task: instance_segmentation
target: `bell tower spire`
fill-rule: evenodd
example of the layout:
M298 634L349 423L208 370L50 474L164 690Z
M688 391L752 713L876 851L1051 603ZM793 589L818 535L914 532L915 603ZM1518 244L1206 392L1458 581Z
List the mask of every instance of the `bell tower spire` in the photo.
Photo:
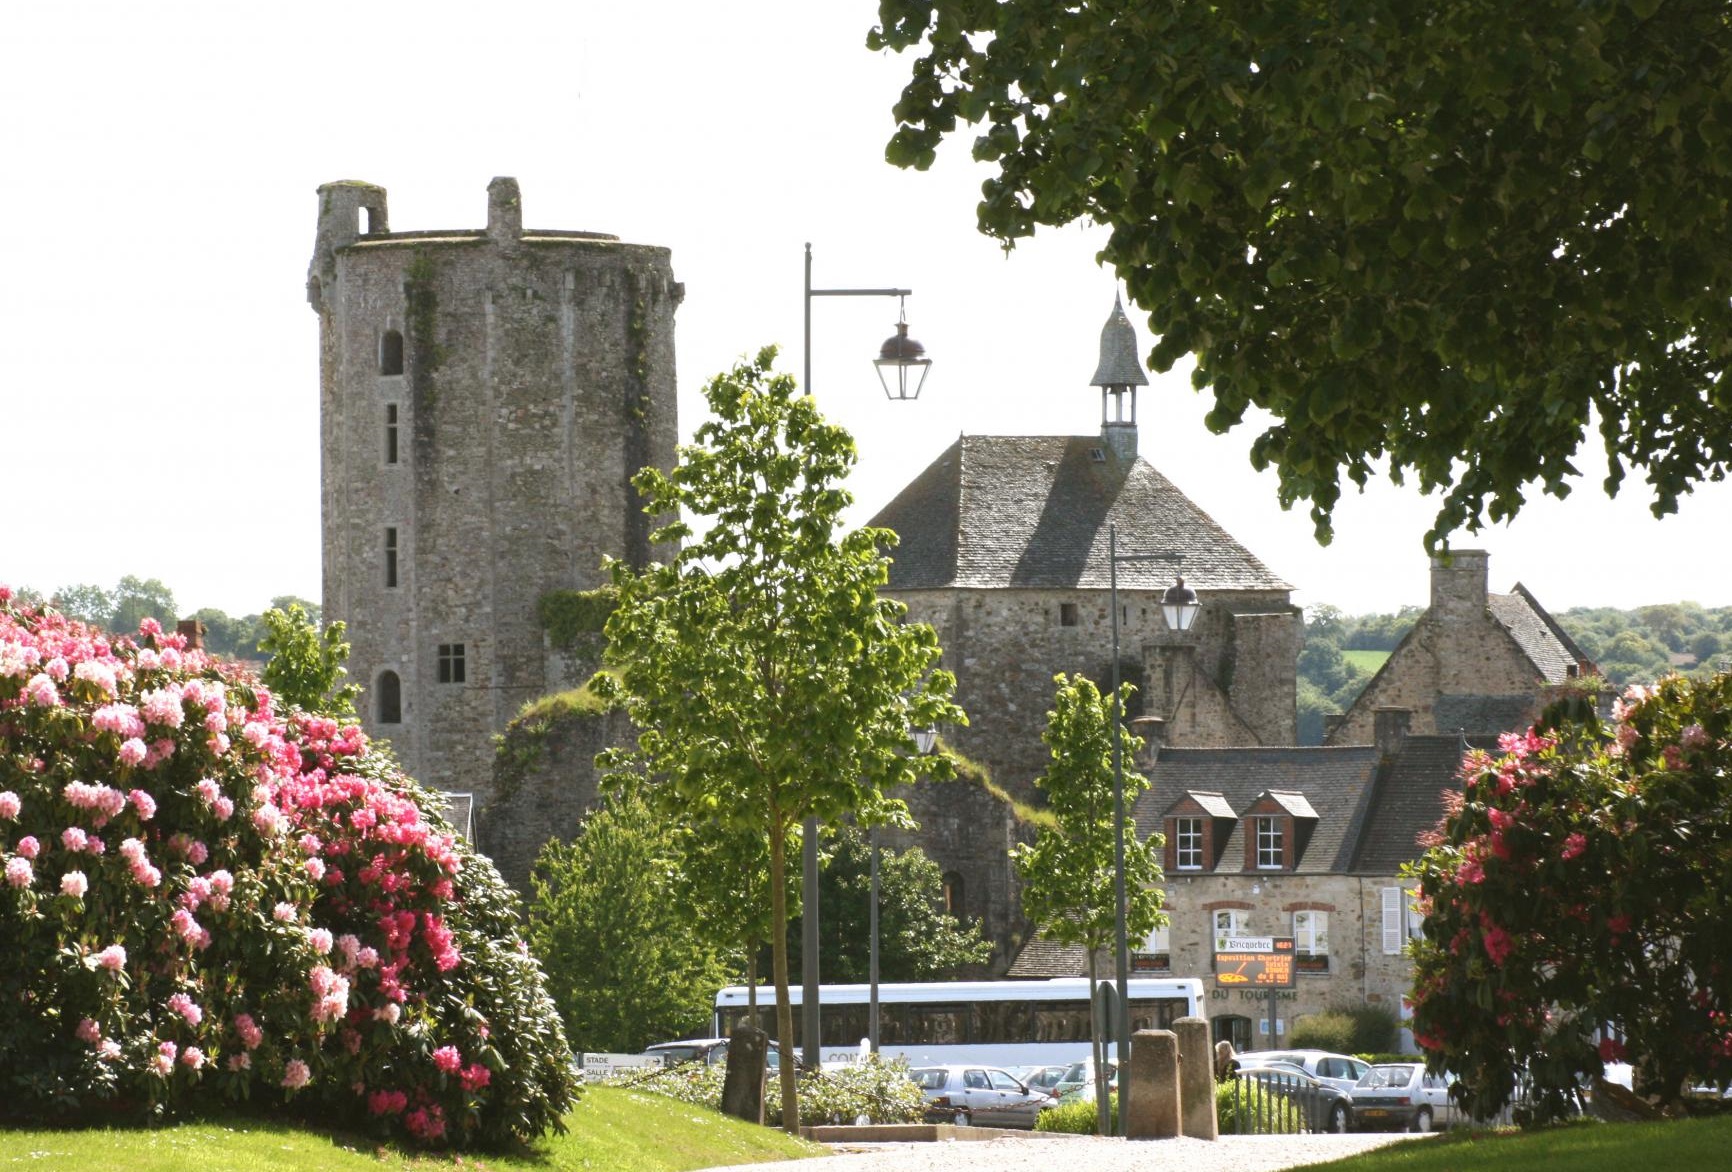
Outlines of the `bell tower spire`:
M1114 307L1101 331L1099 363L1091 384L1102 388L1102 438L1122 460L1133 460L1137 454L1136 387L1148 385L1148 380L1138 359L1136 333L1122 306L1122 301L1116 293ZM1127 419L1125 399L1127 392L1130 400Z

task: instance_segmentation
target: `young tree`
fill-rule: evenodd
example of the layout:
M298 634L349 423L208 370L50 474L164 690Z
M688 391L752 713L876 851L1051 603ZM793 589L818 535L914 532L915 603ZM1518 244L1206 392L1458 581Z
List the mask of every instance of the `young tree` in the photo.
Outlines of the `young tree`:
M1052 755L1046 771L1036 782L1059 826L1040 832L1033 844L1018 844L1011 856L1023 884L1023 911L1046 939L1086 949L1091 990L1097 980L1097 954L1116 942L1115 817L1111 698L1103 698L1093 682L1081 675L1071 678L1055 675L1055 699L1043 737ZM1127 766L1143 743L1121 725L1119 730L1126 814L1124 881L1127 900L1126 929L1128 939L1141 940L1164 921L1159 852L1165 841L1157 834L1139 842L1128 812L1148 782ZM1096 1030L1092 1041L1097 1072L1104 1069L1105 1041ZM1102 1120L1106 1118L1106 1081L1097 1080ZM1129 684L1120 686L1120 710L1124 711L1133 690Z
M351 647L343 638L347 626L341 622L332 623L321 631L300 605L292 602L286 610L270 609L262 617L268 633L258 647L270 657L261 674L261 681L286 702L306 710L352 719L355 699L362 691L358 685L340 683L348 673L344 665Z
M1394 3L1389 0L1263 0L1231 5L1076 3L1072 0L882 0L871 49L922 47L894 113L901 125L886 150L891 163L925 168L960 123L987 124L973 155L996 166L979 206L979 230L1006 243L1083 218L1112 229L1099 257L1112 265L1160 338L1151 363L1161 371L1194 352L1194 384L1214 390L1210 427L1227 431L1254 405L1278 417L1252 446L1252 463L1277 468L1282 504L1308 499L1319 538L1326 541L1344 476L1362 487L1386 459L1392 477L1447 491L1426 543L1516 514L1530 485L1564 496L1576 448L1595 418L1613 467L1605 488L1615 492L1626 464L1645 468L1661 515L1697 482L1722 478L1732 457L1725 340L1732 335L1732 193L1729 25L1725 6L1644 0Z
M701 918L680 898L682 858L677 833L636 794L615 794L589 818L574 841L549 840L534 863L528 935L535 953L547 970L549 990L566 1023L567 1034L576 1049L636 1052L655 1042L705 1033L715 990L727 981L722 952Z
M1724 925L1732 882L1732 675L1701 681L1672 677L1653 689L1631 688L1617 707L1615 729L1603 729L1584 698L1551 710L1538 731L1504 737L1501 755L1471 754L1464 767L1465 791L1414 871L1425 916L1424 940L1415 943L1414 1034L1433 1068L1458 1071L1474 1114L1492 1114L1510 1100L1518 1073L1533 1079L1536 1122L1560 1115L1583 1075L1600 1075L1605 1062L1626 1058L1636 1066L1639 1088L1671 1101L1689 1081L1732 1082L1732 940ZM1617 1026L1623 1037L1594 1038L1601 1025Z
M701 536L683 519L668 520L652 537L657 543L682 543L670 562L637 572L621 562L608 563L620 599L606 626L607 662L618 672L618 694L639 729L635 763L654 782L649 794L689 822L718 820L762 834L768 845L777 1031L784 1055L794 1053L788 990L786 860L803 818L833 825L846 814L867 825L906 819L905 807L885 792L926 772L944 774L949 762L912 755L909 729L965 720L950 698L955 679L935 667L941 651L929 625L904 622L906 607L879 596L894 535L878 529L840 533L840 515L851 499L839 484L856 457L848 434L825 422L788 376L772 374L773 347L706 386L710 414L672 472L645 469L634 479L651 516L702 520ZM794 1062L780 1065L784 1125L799 1127Z
M141 579L133 575L126 575L120 579L112 595L113 609L107 621L108 628L121 634L135 632L144 618L155 618L165 629L173 629L178 616L173 592L159 579Z
M879 889L880 980L887 981L939 980L951 977L962 966L986 962L992 948L976 924L962 924L942 907L943 878L939 867L917 847L901 852L880 848ZM836 983L867 983L870 973L870 846L867 834L845 827L832 837L832 848L821 872L819 891L821 953L826 977ZM787 937L791 965L803 962L800 918L790 920Z

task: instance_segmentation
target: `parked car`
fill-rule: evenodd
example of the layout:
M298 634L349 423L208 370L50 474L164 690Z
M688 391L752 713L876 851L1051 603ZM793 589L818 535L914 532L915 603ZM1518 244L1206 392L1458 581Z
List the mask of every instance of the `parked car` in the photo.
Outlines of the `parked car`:
M1013 1069L1008 1072L1030 1088L1054 1093L1054 1088L1070 1068L1072 1064L1059 1064L1055 1065L1038 1065Z
M1070 1064L1057 1081L1053 1083L1050 1089L1055 1099L1072 1095L1086 1087L1091 1091L1096 1080L1093 1059L1083 1059ZM1109 1085L1113 1085L1116 1075L1116 1062L1109 1060L1104 1064Z
M687 1062L702 1062L707 1065L726 1064L730 1039L724 1038L698 1038L654 1044L645 1049L644 1054L661 1058L665 1066L672 1066ZM768 1043L767 1068L773 1070L779 1069L779 1050L776 1042L772 1040Z
M1326 1051L1309 1049L1240 1052L1237 1056L1242 1069L1273 1063L1285 1063L1297 1067L1309 1075L1333 1086L1345 1095L1350 1095L1353 1088L1370 1069L1370 1065L1361 1059Z
M1042 1106L1052 1099L1046 1092L1030 1088L1002 1069L972 1065L949 1065L917 1068L910 1071L910 1078L920 1089L926 1101L925 1118L930 1122L950 1122L955 1124L1033 1129Z
M1270 1063L1242 1068L1237 1075L1242 1089L1265 1103L1276 1102L1289 1105L1298 1112L1300 1124L1306 1131L1340 1133L1348 1131L1353 1115L1352 1100L1348 1094L1296 1067L1285 1063Z
M1458 1121L1458 1109L1449 1098L1447 1077L1428 1073L1421 1063L1375 1065L1359 1081L1351 1092L1354 1125L1359 1128L1388 1127L1429 1133L1435 1127L1451 1125Z

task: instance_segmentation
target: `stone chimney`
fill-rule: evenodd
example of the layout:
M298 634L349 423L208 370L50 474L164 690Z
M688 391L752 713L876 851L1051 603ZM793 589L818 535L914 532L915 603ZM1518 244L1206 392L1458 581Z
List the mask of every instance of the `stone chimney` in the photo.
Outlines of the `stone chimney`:
M488 187L488 211L487 236L500 245L515 245L523 236L523 221L520 189L516 178L497 177L492 179Z
M1152 767L1156 760L1160 749L1165 745L1167 719L1161 716L1145 715L1132 718L1126 722L1131 733L1143 740L1143 746L1137 757L1135 764L1138 769L1145 770Z
M1454 550L1448 552L1448 564L1441 555L1431 559L1431 617L1434 621L1459 622L1478 621L1487 610L1488 554L1482 550Z
M1373 709L1374 725L1374 745L1381 756L1390 756L1397 752L1409 734L1412 720L1412 710L1404 707L1380 706Z
M188 650L203 650L206 627L203 622L195 618L181 619L177 624L177 633L186 638L186 646Z

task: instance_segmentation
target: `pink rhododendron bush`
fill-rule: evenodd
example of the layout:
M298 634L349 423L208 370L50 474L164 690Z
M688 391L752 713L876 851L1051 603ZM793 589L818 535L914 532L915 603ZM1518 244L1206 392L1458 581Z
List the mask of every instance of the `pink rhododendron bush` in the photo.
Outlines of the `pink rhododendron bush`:
M136 640L114 639L54 614L22 608L0 587L0 1104L0 1114L86 1118L122 1111L162 1112L224 1100L279 1105L426 1145L497 1144L555 1127L575 1094L563 1032L537 967L516 935L512 898L490 864L462 845L417 787L353 727L273 706L271 695L236 666L215 662L147 621Z
M1510 1101L1519 1074L1532 1079L1528 1118L1541 1123L1566 1111L1573 1088L1614 1060L1634 1063L1638 1090L1673 1101L1689 1083L1732 1081L1732 809L1732 675L1705 681L1671 678L1652 689L1632 688L1616 707L1613 726L1604 728L1583 701L1554 708L1539 731L1504 738L1499 756L1471 753L1463 766L1464 789L1417 870L1426 930L1415 951L1414 1034L1433 1067L1458 1073L1473 1111L1488 1115Z

